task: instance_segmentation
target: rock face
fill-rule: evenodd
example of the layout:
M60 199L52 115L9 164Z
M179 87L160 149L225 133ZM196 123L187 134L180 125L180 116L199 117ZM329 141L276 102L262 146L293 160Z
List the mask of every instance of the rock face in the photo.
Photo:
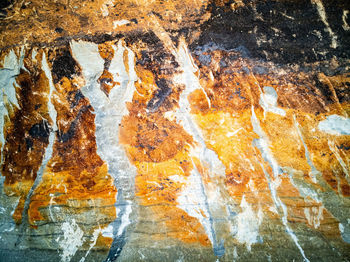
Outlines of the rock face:
M1 5L0 66L1 99L0 116L1 171L0 186L0 261L6 261L74 261L350 261L350 81L350 5L348 1L298 0L148 1L80 1L47 1L33 0L29 1L6 1Z

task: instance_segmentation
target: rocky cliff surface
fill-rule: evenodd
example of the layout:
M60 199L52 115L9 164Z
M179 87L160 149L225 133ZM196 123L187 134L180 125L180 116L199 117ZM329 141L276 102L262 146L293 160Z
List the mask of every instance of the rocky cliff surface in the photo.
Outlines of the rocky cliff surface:
M82 0L50 1L6 1L1 5L0 66L1 99L0 116L1 171L0 186L0 261L61 261L350 261L350 118L350 62L350 5L347 1L301 0L144 1Z

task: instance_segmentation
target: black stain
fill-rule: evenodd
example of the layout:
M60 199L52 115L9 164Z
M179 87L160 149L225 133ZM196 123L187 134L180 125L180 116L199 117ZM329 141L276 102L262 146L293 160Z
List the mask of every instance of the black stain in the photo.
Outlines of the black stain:
M77 64L75 60L73 58L68 48L63 50L61 54L59 54L53 62L52 69L53 79L54 83L58 83L63 77L68 77L66 78L72 79L72 76L77 73Z
M59 142L61 143L65 143L74 138L75 134L76 134L76 130L78 126L80 119L81 115L92 108L91 106L85 106L81 108L82 109L78 112L77 116L72 122L67 132L63 132L60 130L57 131L57 137Z
M322 93L323 97L325 100L327 104L329 104L334 103L333 98L332 100L333 95L331 90L328 85L319 80L318 76L315 75L313 78L315 87Z
M350 146L347 146L343 144L342 143L339 147L337 144L337 148L339 149L350 150Z
M225 2L226 4L218 6L214 0L208 5L208 10L211 14L211 18L201 25L201 35L198 40L191 43L191 50L195 50L199 47L205 48L211 45L226 50L237 50L243 47L247 50L243 55L248 55L253 58L268 60L280 64L301 63L311 63L319 61L326 61L335 56L339 59L350 59L350 49L348 48L350 40L350 31L343 30L343 23L342 18L343 10L350 7L350 1L322 1L330 27L337 37L338 48L331 48L332 38L329 33L317 10L317 7L308 0L292 1L243 1L245 5L234 10L230 7L234 2L233 0Z
M48 138L50 134L51 129L47 120L43 120L40 122L35 124L31 127L29 131L29 135L33 138L39 139L40 140L44 142L48 142Z
M70 104L70 108L72 108L76 107L79 103L81 99L85 98L85 97L81 91L81 90L77 89L79 90L69 92L68 95L67 100L68 100Z
M33 140L30 138L25 138L26 148L28 150L30 150L33 146Z
M64 29L60 27L56 27L55 32L60 33L61 33L65 30Z
M170 95L172 90L169 87L168 81L166 79L162 78L158 80L157 79L156 83L159 89L157 91L152 99L151 99L147 105L147 110L148 108L151 112L155 112L162 104L166 98Z
M138 42L142 42L147 46L147 50L141 50L141 58L137 59L136 64L144 67L150 70L156 75L168 74L172 74L180 67L176 60L174 56L169 52L160 39L156 36L154 32L150 31L144 33L134 32L125 37L125 42L130 45L132 45Z
M0 10L0 18L5 18L7 16L8 12L5 10Z
M109 41L111 41L119 39L123 37L125 35L121 34L95 34L93 35L86 35L82 37L82 40L94 42L94 43L99 44Z
M9 7L13 2L13 0L3 0L1 1L0 2L0 9L3 9Z
M134 18L130 20L132 22L136 24L138 24L138 23L137 19Z

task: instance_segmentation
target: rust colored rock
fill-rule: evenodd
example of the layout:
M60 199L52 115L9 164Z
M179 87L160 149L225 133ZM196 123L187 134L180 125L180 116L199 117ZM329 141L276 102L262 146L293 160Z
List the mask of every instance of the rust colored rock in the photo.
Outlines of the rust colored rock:
M350 6L346 1L328 2L320 0L302 1L239 1L157 1L19 1L13 0L0 5L0 102L1 177L0 182L0 261L17 261L25 255L28 261L329 261L347 261L350 256L350 188L349 165L350 133L349 74Z

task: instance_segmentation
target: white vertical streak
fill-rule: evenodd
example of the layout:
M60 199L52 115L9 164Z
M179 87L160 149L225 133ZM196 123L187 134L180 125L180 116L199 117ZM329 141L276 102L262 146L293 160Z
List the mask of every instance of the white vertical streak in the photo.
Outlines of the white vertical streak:
M21 47L20 57L17 56L12 48L9 52L3 59L3 68L0 68L0 89L1 87L0 94L0 133L1 151L2 151L5 143L4 130L4 119L8 114L7 110L6 105L11 106L19 107L15 88L17 75L20 73L20 70L23 66L23 61L25 48ZM1 156L1 164L3 159L3 153Z
M316 181L325 190L318 190L309 185L305 182L296 180L293 176L294 171L286 168L284 169L289 173L292 183L298 188L300 193L305 197L310 196L315 200L319 202L321 200L326 209L345 227L346 231L350 231L350 224L347 223L347 220L350 214L348 209L342 209L338 206L350 206L350 200L339 195L334 192L333 190L322 177L322 173L317 170L310 158L308 149L306 144L304 141L303 136L299 127L299 124L293 115L294 124L296 128L305 150L305 156L309 165L311 169L314 174ZM343 235L343 240L349 243L350 239ZM334 205L335 202L339 205Z
M78 249L83 243L84 242L84 238L83 237L84 233L78 225L75 220L75 219L70 220L72 221L67 221L62 224L61 229L63 232L63 237L64 238L59 241L59 245L62 250L60 255L61 257L61 261L64 262L69 262L73 256L74 256Z
M298 134L304 147L305 151L305 155L307 162L311 169L310 173L309 174L311 178L314 183L317 183L317 177L319 174L319 172L314 165L310 157L310 154L307 147L305 143L299 127L299 123L296 120L295 115L293 115L293 119L295 127L296 127Z
M243 211L237 215L237 232L235 238L241 243L245 243L247 247L248 251L251 251L251 245L258 242L259 238L259 227L261 223L263 218L261 208L256 215L252 208L249 204L245 199L245 195L243 195L240 206Z
M343 26L342 26L345 31L346 29L346 31L350 30L350 27L346 20L348 16L349 12L349 10L343 10L342 21L343 19Z
M317 10L321 19L325 26L331 38L331 43L330 47L335 49L336 47L337 49L337 37L332 30L327 20L326 12L323 5L322 0L311 0L311 3L315 5L316 5Z
M300 245L297 237L291 228L289 227L287 219L288 214L287 209L285 205L278 196L277 191L278 183L276 186L276 179L280 179L278 178L280 168L271 153L269 149L269 142L268 138L265 133L262 129L258 120L255 113L253 105L251 109L252 111L252 115L251 119L253 130L260 138L256 140L256 146L261 152L264 158L270 165L273 169L273 173L275 178L273 182L269 174L265 169L262 163L260 163L262 169L267 179L270 191L274 202L276 206L281 217L282 222L286 229L286 231L292 239L295 244L299 250L305 261L310 262L305 255L304 251Z
M96 245L97 241L98 238L102 231L102 230L100 227L94 230L90 246L89 247L89 248L84 257L81 258L79 262L84 262L87 257L89 254L92 248Z
M341 166L345 174L346 179L349 184L350 184L350 180L348 167L347 166L343 160L339 153L339 151L333 141L329 140L328 139L328 143L329 147L334 154L336 158Z
M46 54L43 50L42 63L42 69L45 73L46 77L48 78L49 84L50 89L48 97L48 109L50 117L52 121L52 125L53 130L57 131L56 117L57 119L57 113L52 102L52 98L53 92L54 91L56 90L52 79L52 74L47 62Z
M104 60L100 57L97 44L81 41L72 41L71 45L73 56L81 66L83 75L86 82L85 86L81 89L83 94L88 98L94 110L95 116L97 153L108 164L108 173L114 178L116 186L118 190L116 208L118 216L113 227L115 237L119 236L120 230L124 231L126 227L130 222L129 217L131 210L134 186L134 178L136 174L136 168L130 164L123 147L119 143L119 126L124 115L128 114L126 103L131 101L135 90L134 82L138 79L134 67L134 55L131 50L123 46L122 41L119 41L117 46L113 46L115 52L108 71L113 75L114 80L122 84L113 88L107 97L101 89L97 81L104 69ZM125 70L124 52L127 52L129 73Z
M206 94L206 93L201 86L198 78L195 74L198 70L184 42L181 41L177 52L174 51L176 59L182 68L182 73L174 76L175 83L184 84L185 88L180 95L179 104L179 108L176 114L176 118L182 122L183 127L194 139L200 145L192 150L192 154L199 156L200 160L210 165L210 175L225 176L225 167L219 159L215 152L207 148L201 133L190 113L190 104L188 100L189 94L198 89L202 90ZM221 255L224 251L222 243L218 244L217 242L215 229L211 212L214 210L222 210L221 215L227 219L228 215L223 213L226 209L222 200L211 198L216 198L218 192L210 192L209 188L206 188L202 180L200 173L195 169L191 174L191 180L196 181L201 185L196 191L197 196L196 201L193 202L193 205L197 205L197 208L202 210L206 217L203 216L202 213L197 213L191 212L191 214L196 216L202 224L207 234L213 245L214 251L217 255ZM210 105L209 99L206 95L208 101L209 107ZM217 203L214 205L208 205L211 203ZM189 185L193 185L191 181Z

